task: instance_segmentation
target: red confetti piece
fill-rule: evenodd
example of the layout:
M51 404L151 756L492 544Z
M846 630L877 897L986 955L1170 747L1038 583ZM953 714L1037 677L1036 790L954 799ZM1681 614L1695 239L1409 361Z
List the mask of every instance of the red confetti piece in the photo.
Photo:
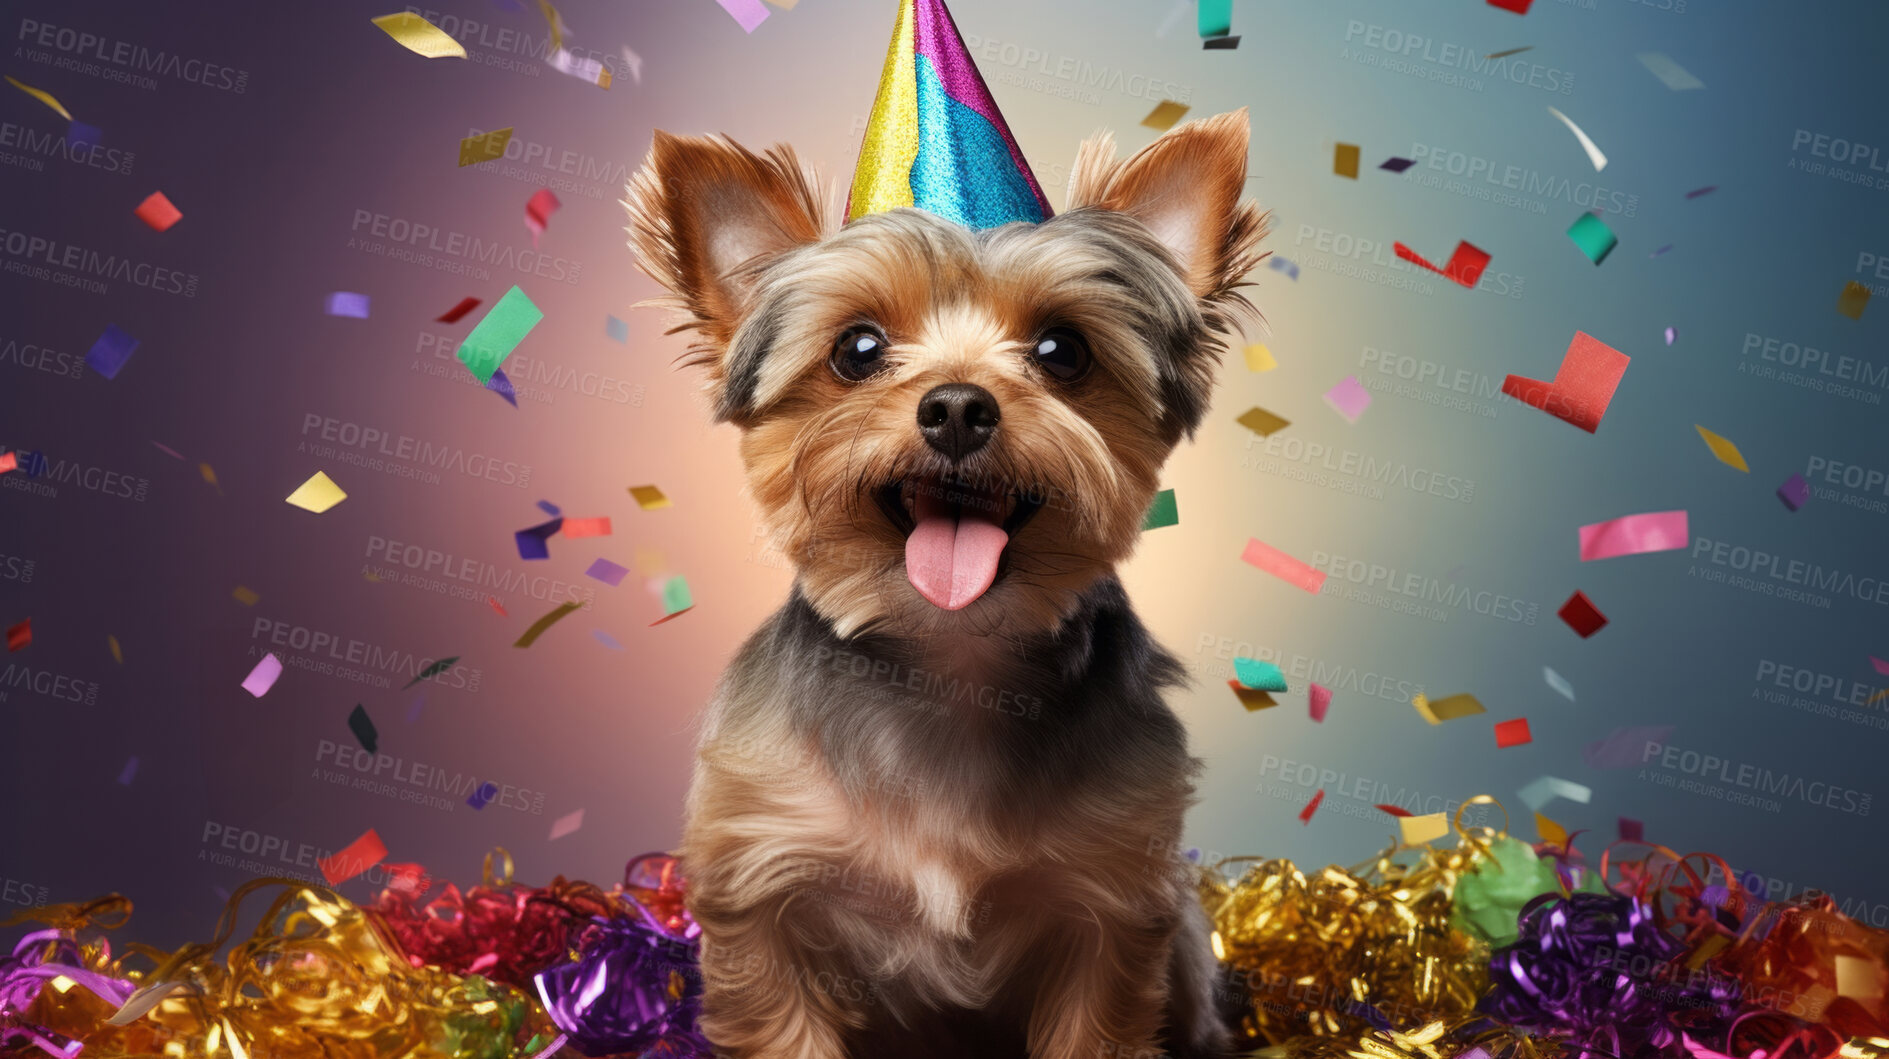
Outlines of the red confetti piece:
M1620 840L1636 842L1642 841L1644 837L1644 822L1631 818L1620 816L1618 820L1618 832Z
M508 616L507 612L500 602L494 597L488 596L488 603L501 617Z
M448 323L456 323L472 310L482 303L482 299L470 296L463 299L444 314L437 318L437 322Z
M1527 13L1533 0L1487 0L1487 5L1522 15Z
M1608 619L1602 614L1582 592L1577 590L1557 613L1559 617L1584 639L1590 637L1608 623Z
M1254 538L1248 541L1242 555L1244 561L1276 577L1313 594L1319 594L1327 574Z
M547 187L536 192L526 204L526 225L532 232L535 246L537 238L546 230L551 215L561 207L560 200Z
M5 473L13 471L17 468L17 455L13 452L7 452L0 455L0 473Z
M1320 789L1298 815L1303 824L1308 824L1322 801L1326 791Z
M1397 806L1389 804L1377 804L1374 807L1392 816L1402 818L1410 817L1412 814L1408 811Z
M150 194L136 209L134 214L155 231L164 232L181 220L182 214L161 191Z
M1394 250L1399 257L1430 271L1438 273L1466 288L1473 288L1491 259L1490 255L1466 241L1459 241L1448 263L1442 268L1438 268L1400 242L1394 242Z
M387 849L375 830L370 828L350 845L328 858L318 860L317 865L330 886L335 886L362 873L385 858Z
M612 535L611 519L607 517L575 518L567 518L563 520L561 532L566 538L579 538Z
M1577 333L1571 341L1553 382L1546 382L1518 375L1507 375L1502 386L1502 392L1590 433L1595 433L1631 359L1582 331Z
M1532 736L1526 718L1517 718L1494 724L1494 732L1498 748L1505 748L1532 743Z
M32 641L31 619L27 618L8 628L6 632L7 647L10 653L19 651L29 645Z

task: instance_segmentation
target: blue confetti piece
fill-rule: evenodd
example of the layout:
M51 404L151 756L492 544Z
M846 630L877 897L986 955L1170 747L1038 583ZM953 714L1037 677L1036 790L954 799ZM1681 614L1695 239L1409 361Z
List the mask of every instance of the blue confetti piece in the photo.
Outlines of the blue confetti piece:
M606 315L606 333L609 338L619 343L627 343L629 335L626 322L612 315Z
M467 805L476 810L481 810L495 798L499 789L495 782L486 781L467 798Z
M554 517L561 516L561 509L556 505L544 500L536 501L536 506L547 514Z
M115 378L141 343L114 324L108 326L91 348L86 357L87 364L109 380Z
M1286 692L1288 688L1283 673L1278 666L1272 663L1243 657L1235 657L1234 662L1236 677L1242 685L1250 689L1271 692Z
M515 541L521 559L532 560L549 559L548 538L558 532L563 519L559 518L527 529L515 532Z

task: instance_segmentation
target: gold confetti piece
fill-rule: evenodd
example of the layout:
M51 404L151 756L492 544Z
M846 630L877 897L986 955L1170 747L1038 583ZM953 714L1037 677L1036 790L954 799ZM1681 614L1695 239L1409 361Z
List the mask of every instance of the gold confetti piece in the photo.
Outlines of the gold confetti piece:
M381 579L376 573L371 570L363 570L364 579L372 583L380 583Z
M1333 167L1334 174L1356 180L1358 176L1360 153L1360 146L1352 144L1338 143L1335 148Z
M1402 817L1398 818L1403 843L1412 846L1419 845L1447 835L1450 829L1449 821L1446 813L1438 813Z
M669 498L655 485L629 487L629 492L643 510L656 510L673 506Z
M108 634L108 644L114 660L119 664L123 664L123 657L121 647L115 636Z
M1162 101L1140 122L1144 126L1165 132L1173 127L1190 109L1187 105L1169 101Z
M1730 939L1719 933L1708 938L1693 952L1688 960L1688 970L1697 971L1704 965L1706 961L1728 946Z
M799 0L768 0L769 3L784 10L793 10Z
M1420 693L1412 699L1412 705L1429 724L1438 725L1446 721L1486 713L1485 707L1471 694L1460 694L1433 701Z
M405 11L372 18L372 23L380 28L402 46L415 53L430 59L445 57L467 58L465 49L458 41L419 15Z
M75 120L66 108L53 96L49 93L21 82L10 76L6 76L6 80L20 90L36 99L69 121Z
M1872 1000L1883 994L1883 983L1877 967L1874 961L1838 953L1835 957L1836 994L1840 996L1861 1000Z
M1538 834L1544 842L1560 848L1565 849L1568 841L1568 833L1564 827L1541 813L1537 812L1534 816Z
M1845 316L1854 320L1860 319L1871 296L1870 288L1857 281L1849 281L1840 295L1838 303L1838 311Z
M661 551L639 547L636 552L636 564L639 574L646 578L652 578L664 572L668 566L666 558Z
M1744 457L1733 442L1701 426L1695 424L1695 428L1704 440L1711 452L1719 461L1740 471L1748 473L1749 469Z
M204 481L220 490L220 487L215 470L207 463L200 463L199 466L200 473Z
M232 597L246 606L253 606L259 602L260 596L254 591L243 585L238 584L232 592Z
M1244 352L1246 365L1252 372L1265 372L1275 369L1278 365L1268 347L1262 343L1254 343L1246 346Z
M529 627L525 633L512 646L519 648L528 648L551 626L578 608L580 604L573 602L566 602L541 617Z
M539 0L540 9L548 24L551 37L549 50L554 53L562 49L563 45L563 35L566 28L559 13L548 0Z
M1290 425L1288 421L1259 407L1255 406L1237 418L1237 422L1263 437L1267 436Z
M502 159L514 131L514 127L507 127L460 140L458 167Z
M318 471L284 499L291 505L318 514L325 512L347 498L347 494L323 472Z
M1493 53L1485 56L1485 59L1492 60L1506 57L1532 50L1533 46L1524 46Z
M1230 680L1228 684L1245 709L1251 712L1278 705L1276 701L1265 691L1246 687L1235 680Z

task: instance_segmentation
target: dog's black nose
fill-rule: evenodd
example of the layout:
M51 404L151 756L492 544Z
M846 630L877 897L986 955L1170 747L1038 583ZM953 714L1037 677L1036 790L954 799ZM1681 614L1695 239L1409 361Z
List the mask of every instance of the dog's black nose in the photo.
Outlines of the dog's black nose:
M938 386L927 392L918 403L917 423L929 446L953 460L961 459L975 452L988 442L999 420L999 409L995 398L981 386L965 383L954 383Z

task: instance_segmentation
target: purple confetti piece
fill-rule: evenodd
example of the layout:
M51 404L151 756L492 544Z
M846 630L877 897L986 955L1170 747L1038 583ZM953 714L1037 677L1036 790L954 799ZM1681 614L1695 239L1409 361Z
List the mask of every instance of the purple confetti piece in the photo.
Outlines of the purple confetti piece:
M547 514L553 517L561 517L561 509L556 505L544 500L536 501L536 506Z
M1710 193L1716 190L1716 185L1702 187L1688 192L1684 196L1688 200L1697 198Z
M1799 474L1794 473L1777 489L1777 494L1781 501L1789 510L1794 512L1800 509L1810 496L1807 481Z
M1649 258L1656 258L1664 254L1673 249L1673 244L1667 244L1658 248L1649 254Z
M139 769L139 756L133 755L128 758L118 778L118 783L122 786L129 786L133 781Z
M326 314L331 316L365 319L370 317L370 299L368 295L354 292L337 291L328 295L326 305Z
M1268 266L1274 270L1287 273L1290 279L1296 281L1299 277L1299 267L1291 261L1274 254L1268 257Z
M502 370L495 368L491 377L486 384L485 388L498 394L514 408L518 407L514 388L509 379Z
M558 532L561 527L562 519L557 518L545 523L515 532L515 541L521 559L530 560L549 559L548 538Z
M1391 157L1380 165L1380 169L1396 173L1402 173L1415 164L1414 160L1400 157Z
M115 379L141 342L115 325L108 325L86 356L86 363L109 380Z
M75 120L70 124L67 139L70 146L75 148L86 147L84 148L96 147L102 143L102 131L98 128Z
M597 558L586 571L586 575L614 587L619 586L628 572L627 568L607 559Z
M1676 328L1669 326L1664 329L1665 344L1669 347L1673 345L1677 336Z
M592 634L595 639L608 649L615 651L623 650L623 645L608 633L601 629L593 629Z
M407 724L412 724L418 721L425 699L425 693L423 692L415 696L410 706L405 719Z
M475 810L481 810L496 797L499 789L497 784L491 781L487 781L474 791L467 799L467 804Z

